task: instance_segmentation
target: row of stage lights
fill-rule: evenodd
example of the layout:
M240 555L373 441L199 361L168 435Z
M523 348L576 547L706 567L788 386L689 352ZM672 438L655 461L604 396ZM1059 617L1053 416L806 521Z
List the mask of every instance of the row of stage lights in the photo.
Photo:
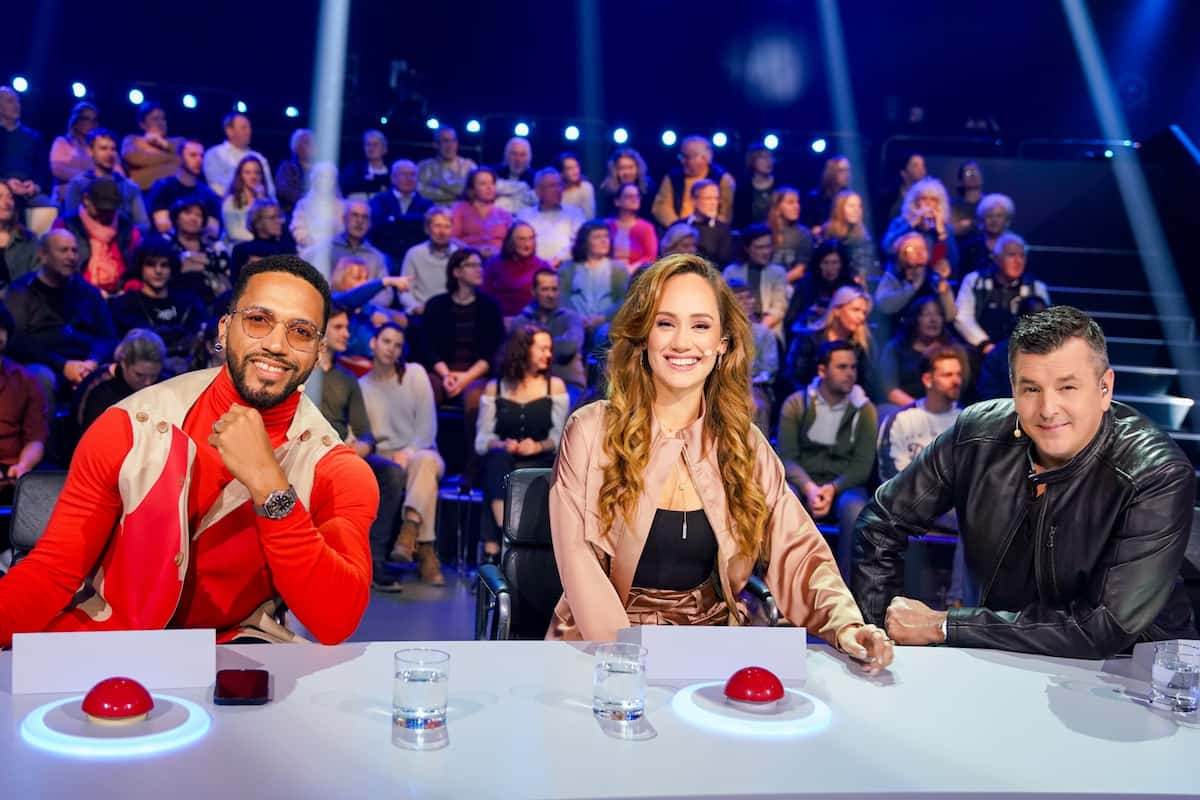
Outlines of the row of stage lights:
M623 127L617 127L611 131L611 140L617 145L626 145L630 139L629 130ZM674 147L678 141L678 134L673 129L664 129L659 138L663 147ZM569 142L576 142L582 137L580 126L570 124L563 129L563 138ZM180 96L180 103L184 109L195 110L198 106L197 97L189 92ZM715 131L710 140L715 147L723 148L729 144L729 136L723 131ZM24 76L15 76L10 84L15 91L23 93L29 90L29 82ZM71 84L71 92L76 99L83 99L88 95L88 89L84 83L77 81ZM763 145L770 150L776 150L780 144L779 135L769 132L762 139ZM145 101L145 95L139 88L129 89L127 97L131 104L139 105ZM519 120L513 127L513 134L517 136L529 136L531 129L530 124ZM464 127L468 134L480 134L484 128L478 119L469 119ZM827 150L827 142L823 137L811 140L810 147L814 153L821 154ZM297 106L287 106L283 111L285 118L296 119L301 115ZM442 124L435 116L426 119L426 128L436 131ZM240 113L247 113L248 107L244 101L238 100L233 107ZM382 116L379 121L383 125L388 125L388 117Z

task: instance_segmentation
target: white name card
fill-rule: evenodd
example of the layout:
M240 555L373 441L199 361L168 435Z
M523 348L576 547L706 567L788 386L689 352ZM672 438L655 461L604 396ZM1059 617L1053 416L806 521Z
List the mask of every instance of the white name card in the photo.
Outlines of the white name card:
M120 676L135 679L150 690L209 686L215 681L216 659L215 631L211 629L185 629L181 630L14 634L13 639L12 694L86 692L103 679Z
M717 626L668 626L648 625L621 629L618 633L619 641L638 644L647 648L646 673L648 682L712 681L728 679L734 672L745 667L756 666L770 670L785 683L803 683L806 679L806 632L804 628L733 627Z

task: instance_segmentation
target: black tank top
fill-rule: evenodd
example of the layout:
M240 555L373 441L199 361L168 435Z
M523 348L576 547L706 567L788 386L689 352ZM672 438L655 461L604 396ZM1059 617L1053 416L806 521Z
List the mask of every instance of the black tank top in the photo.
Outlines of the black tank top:
M520 440L528 438L541 442L548 438L552 425L552 402L550 394L550 382L547 377L546 395L525 403L519 402L500 396L500 385L497 386L495 436L499 439L509 439Z
M718 553L718 545L710 523L703 510L679 511L659 508L656 512L632 584L641 588L675 590L690 590L710 579ZM686 514L686 539L683 535Z

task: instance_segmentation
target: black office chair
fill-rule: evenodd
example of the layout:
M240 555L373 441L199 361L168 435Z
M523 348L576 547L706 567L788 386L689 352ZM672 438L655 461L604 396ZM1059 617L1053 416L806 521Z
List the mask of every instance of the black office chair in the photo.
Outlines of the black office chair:
M479 568L480 585L477 594L475 639L542 639L547 632L555 605L563 593L555 561L550 532L548 497L552 469L531 468L513 471L506 480L503 538L504 552L500 567L485 564ZM758 576L751 576L745 590L755 598L768 625L775 626L782 622L777 606L765 583Z
M67 471L35 471L27 473L19 479L15 487L10 537L13 553L13 566L33 549L42 535L64 485Z

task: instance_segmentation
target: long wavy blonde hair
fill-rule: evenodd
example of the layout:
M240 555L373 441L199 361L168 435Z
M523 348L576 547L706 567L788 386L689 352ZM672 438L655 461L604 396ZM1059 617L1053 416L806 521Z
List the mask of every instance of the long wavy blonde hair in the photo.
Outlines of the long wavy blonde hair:
M667 282L678 275L698 274L713 288L719 310L720 329L728 347L704 383L704 448L716 447L732 533L741 555L766 560L767 549L764 534L769 513L763 489L752 479L755 464L751 423L754 407L750 391L749 370L752 348L750 323L719 272L698 255L672 254L658 260L636 279L611 325L612 346L608 359L608 409L603 446L611 461L605 468L599 495L600 529L608 529L619 516L630 526L650 455L652 408L656 390L643 353Z

